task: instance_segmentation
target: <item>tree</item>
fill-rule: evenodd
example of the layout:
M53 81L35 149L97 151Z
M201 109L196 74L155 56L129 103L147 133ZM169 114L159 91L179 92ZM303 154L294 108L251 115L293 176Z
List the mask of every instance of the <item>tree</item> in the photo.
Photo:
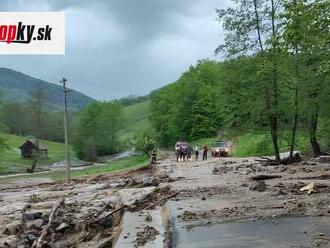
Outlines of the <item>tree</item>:
M47 108L47 106L42 106L42 110L39 114L36 110L35 104L31 100L23 104L19 103L5 103L2 108L2 122L7 128L10 133L15 134L20 136L33 135L39 134L39 139L45 139L59 142L63 142L63 114L60 112L54 112ZM37 124L36 116L41 115L41 119L41 123ZM40 125L39 131L37 130Z
M171 147L175 142L175 140L180 138L179 130L180 126L178 122L180 115L177 110L179 104L181 100L180 97L181 85L174 83L160 89L157 94L152 97L150 111L150 120L156 132L156 138L160 145L164 147Z
M321 153L320 145L317 139L317 131L319 119L321 96L326 81L326 77L329 72L329 62L330 50L329 41L330 37L329 22L330 5L329 1L316 1L306 5L306 11L304 17L305 24L304 31L307 35L304 36L303 43L303 48L306 52L307 56L307 64L311 69L315 76L314 81L309 94L310 106L310 141L314 155L318 157Z
M46 93L40 84L39 85L32 93L32 97L27 103L27 105L30 111L30 114L28 118L29 120L29 125L31 129L31 134L35 135L37 140L41 138L42 133L42 129L44 120L44 116L43 116L47 99L47 97Z
M2 134L6 132L7 130L6 126L3 123L4 118L3 111L4 110L1 99L0 100L0 109L2 110L0 114L0 118L2 121L0 123L0 134ZM4 137L0 136L0 151L3 151L9 148L6 142L6 139ZM1 97L1 93L0 95Z
M224 53L229 57L239 57L250 54L255 54L259 60L259 67L256 72L264 78L260 86L260 91L263 95L265 106L265 113L268 118L268 123L273 145L275 158L278 163L280 161L278 139L278 116L279 93L278 70L278 60L280 56L278 47L279 37L279 30L280 22L277 18L277 11L281 6L280 2L275 3L274 0L248 0L239 2L234 1L235 6L227 9L217 10L220 21L222 21L224 29L226 30L224 44L220 45L215 51L217 54Z
M27 172L32 173L34 172L38 162L40 158L39 150L39 146L41 135L42 137L43 116L43 112L47 97L45 92L40 83L39 85L32 94L32 98L28 103L30 111L30 115L28 116L29 122L30 127L32 132L35 136L36 142L36 148L38 149L35 149L32 155L32 163L30 168L27 168Z
M221 124L219 116L217 101L218 97L217 93L216 88L209 85L203 84L198 91L198 97L194 105L193 104L192 115L193 117L191 121L192 125L190 136L194 140L200 139L206 137L214 137L219 129Z
M217 89L220 83L220 77L219 64L215 61L203 60L198 62L196 66L192 66L174 83L164 87L152 95L151 100L151 111L150 120L157 133L157 140L161 146L168 147L173 147L176 140L185 140L189 141L195 139L214 136L221 127L222 123L220 116L219 106L217 101L219 93Z
M108 102L96 102L89 105L78 114L74 119L72 128L73 138L73 147L79 158L92 161L96 160L99 156L113 154L119 150L118 133L122 119L122 107L114 103Z
M298 126L299 112L299 108L300 104L299 99L299 94L301 86L301 63L302 43L302 39L304 31L304 19L303 15L304 9L304 0L294 0L286 3L285 6L285 11L284 15L286 20L283 36L284 42L285 45L289 54L293 54L294 58L293 60L294 68L294 84L293 91L294 89L293 98L293 118L291 131L290 150L290 157L293 162L294 158L293 154L296 144L296 135Z
M145 132L141 134L140 134L135 137L135 141L130 143L135 146L134 147L136 151L140 151L141 152L150 158L151 157L151 153L156 147L156 142L152 136L151 134Z
M295 58L294 62L295 66L296 81L295 94L295 116L293 124L294 129L298 118L298 90L301 82L300 69L302 62L311 75L307 78L310 82L306 88L307 92L306 97L308 100L308 105L310 116L309 125L310 141L314 156L318 156L321 152L320 146L317 137L317 131L322 98L322 93L325 86L325 79L328 74L329 68L329 40L330 36L329 23L329 17L330 5L328 1L314 1L294 0L286 3L285 10L286 21L284 37L285 41L293 52ZM293 131L291 146L291 152L294 146L294 133Z
M2 117L4 125L8 127L9 132L17 135L21 135L25 134L26 129L25 125L27 124L25 118L26 120L26 112L23 107L22 104L18 103L7 103L3 105Z

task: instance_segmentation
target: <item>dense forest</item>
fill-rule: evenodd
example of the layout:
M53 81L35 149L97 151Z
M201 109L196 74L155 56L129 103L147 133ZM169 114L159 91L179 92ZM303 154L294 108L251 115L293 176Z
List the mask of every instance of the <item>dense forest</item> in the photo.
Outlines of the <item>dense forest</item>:
M299 135L307 136L310 142L311 150L316 157L330 146L329 130L330 114L329 104L330 98L329 72L330 66L330 17L330 1L286 1L260 0L248 0L244 1L234 1L235 6L227 9L216 10L225 31L225 41L214 52L227 58L222 62L203 60L183 74L178 81L161 89L151 99L151 120L157 134L157 139L162 146L171 147L176 140L181 139L192 141L197 139L219 135L235 135L252 132L268 132L276 160L280 161L279 153L281 149L282 140L287 140L285 149L291 151L291 159L296 146L296 142Z

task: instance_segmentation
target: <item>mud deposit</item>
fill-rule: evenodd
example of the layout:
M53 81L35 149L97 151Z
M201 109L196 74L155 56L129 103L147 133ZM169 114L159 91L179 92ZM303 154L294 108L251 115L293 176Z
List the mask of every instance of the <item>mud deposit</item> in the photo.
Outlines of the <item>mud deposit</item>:
M313 247L330 248L330 163L326 161L308 159L289 165L277 165L267 166L257 158L219 158L206 161L176 162L173 156L170 154L153 168L149 167L124 173L108 174L73 181L70 185L54 182L29 180L0 183L0 248L15 247L24 248L35 247L38 240L45 247L83 247L94 248L117 247L121 248L142 247L159 248L168 247L303 247ZM63 198L63 203L53 215L54 207Z

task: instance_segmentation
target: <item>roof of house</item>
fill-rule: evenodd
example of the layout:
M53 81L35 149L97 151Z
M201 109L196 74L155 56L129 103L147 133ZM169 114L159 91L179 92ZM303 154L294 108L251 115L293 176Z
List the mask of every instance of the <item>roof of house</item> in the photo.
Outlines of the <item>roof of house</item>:
M30 139L32 138L28 139L19 147L19 149L23 148L21 147L28 142L32 143L36 148L37 144L37 140L35 139ZM45 145L40 142L40 139L39 142L39 150L46 150L48 149Z

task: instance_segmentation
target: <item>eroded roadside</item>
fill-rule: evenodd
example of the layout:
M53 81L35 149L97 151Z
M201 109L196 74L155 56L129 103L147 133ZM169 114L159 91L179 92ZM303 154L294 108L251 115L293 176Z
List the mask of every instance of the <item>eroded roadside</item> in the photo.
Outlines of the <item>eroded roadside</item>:
M0 247L36 247L49 221L50 214L55 205L63 199L64 201L57 210L41 243L44 247L203 247L238 247L243 244L247 247L321 247L329 247L330 243L330 163L313 160L303 161L292 165L264 166L256 158L240 159L229 158L181 163L177 163L169 156L153 168L149 167L124 173L108 174L81 180L75 180L70 186L51 182L31 183L13 182L9 185L0 185Z

